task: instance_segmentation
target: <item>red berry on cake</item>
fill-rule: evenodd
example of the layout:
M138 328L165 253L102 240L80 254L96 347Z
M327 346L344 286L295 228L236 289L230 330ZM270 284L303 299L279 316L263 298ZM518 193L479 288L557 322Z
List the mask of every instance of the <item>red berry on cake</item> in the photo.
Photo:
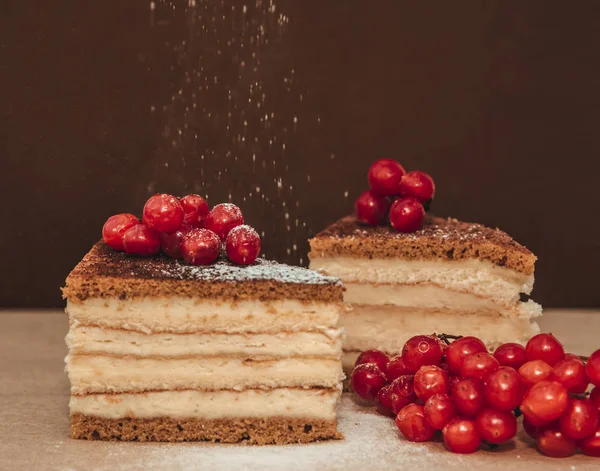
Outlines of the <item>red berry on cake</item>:
M155 194L147 200L143 210L143 223L157 231L167 233L173 233L181 226L184 218L184 210L180 202L175 196L167 194Z
M171 234L163 233L159 233L161 244L161 248L163 252L171 258L180 259L184 257L181 251L181 243L184 236L193 228L184 223L178 230Z
M392 226L396 231L406 233L411 233L416 231L422 227L423 222L425 215L425 211L421 202L417 198L410 196L397 199L392 205L390 209L389 216L390 222Z
M141 223L138 218L132 214L126 213L121 213L110 217L105 223L102 230L103 241L110 247L116 250L122 251L124 250L123 241L124 234L132 227Z
M208 265L214 262L217 258L219 254L221 246L221 240L215 233L207 229L195 228L184 235L181 245L181 250L184 260L193 265Z
M384 220L388 213L390 205L389 201L386 197L377 195L371 191L364 191L357 199L355 203L355 210L358 221L365 224L373 226L381 224Z
M160 249L160 241L159 234L154 230L144 224L137 224L131 228L124 234L123 243L125 252L141 256L150 256L158 253Z
M406 173L401 179L399 187L401 196L412 196L416 198L421 202L424 203L434 198L435 192L435 185L433 180L427 173L417 170Z
M261 247L261 241L257 232L251 227L247 225L241 225L233 228L226 237L226 251L230 260L237 264L244 265L248 265L253 263L259 255Z
M397 161L390 159L381 159L374 162L369 169L368 174L368 179L370 187L374 194L381 196L389 196L398 195L400 192L400 183L402 178L406 173L403 167Z
M241 210L236 206L230 203L223 203L215 206L209 213L206 219L204 227L210 230L218 235L222 241L225 241L230 231L235 227L244 224L244 219Z
M210 211L208 204L204 198L196 194L191 194L181 198L180 203L184 211L184 218L183 222L193 228L199 228L203 227L206 219Z

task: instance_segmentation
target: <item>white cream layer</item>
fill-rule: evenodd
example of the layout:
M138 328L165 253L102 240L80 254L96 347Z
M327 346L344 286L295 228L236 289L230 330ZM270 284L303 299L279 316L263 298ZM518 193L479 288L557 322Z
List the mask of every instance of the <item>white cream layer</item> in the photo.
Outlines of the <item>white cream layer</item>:
M465 312L496 313L507 310L506 304L500 304L487 297L479 296L471 293L452 291L433 284L382 284L360 283L345 283L346 291L344 295L345 301L353 304L378 306L391 305L399 307L432 309Z
M164 359L104 356L100 355L68 355L66 359L66 367L71 383L71 394L78 395L93 393L110 393L156 391L184 389L211 390L230 389L234 390L253 389L269 389L287 387L318 387L331 388L336 387L343 378L340 361L315 358L288 358L265 361L256 361L237 358L215 357Z
M391 353L400 352L404 344L410 337L426 333L443 333L459 335L471 335L481 338L489 347L508 342L524 342L533 335L539 332L539 327L529 319L541 315L541 308L533 302L521 304L520 308L504 316L499 314L493 315L482 313L450 311L416 308L400 308L393 306L353 306L352 310L343 316L341 322L347 334L343 349L361 351L375 348Z
M337 403L341 394L340 389L276 389L265 391L258 390L232 391L169 391L140 394L124 394L112 395L98 394L83 396L71 396L70 403L71 414L80 414L110 419L127 418L154 418L158 417L214 419L287 417L306 418L315 418L327 420L335 420Z
M66 337L66 342L71 354L102 354L149 357L219 356L264 357L306 356L340 358L342 343L342 334L340 329L331 329L321 332L282 332L275 334L219 334L215 333L201 334L188 334L158 333L149 335L132 331L105 329L98 327L78 325L71 327Z
M533 275L525 275L514 270L498 266L486 261L476 260L460 260L454 261L436 260L369 259L348 257L313 257L310 263L310 269L322 270L331 275L341 278L346 283L412 284L427 283L455 291L468 292L487 297L499 302L510 303L518 301L520 293L529 294L533 287L534 279Z
M121 300L114 298L90 298L82 302L67 302L67 311L72 322L109 328L117 328L145 333L160 332L177 332L181 333L204 332L219 332L230 333L253 332L305 331L326 330L337 326L341 307L334 303L312 302L306 303L294 300L264 302L258 301L231 301L204 300L184 297L174 297L162 298L152 297Z

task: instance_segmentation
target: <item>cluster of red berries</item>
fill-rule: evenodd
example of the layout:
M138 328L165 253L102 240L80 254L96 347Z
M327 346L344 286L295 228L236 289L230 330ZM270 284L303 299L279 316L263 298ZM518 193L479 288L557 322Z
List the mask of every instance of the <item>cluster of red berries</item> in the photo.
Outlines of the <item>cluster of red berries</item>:
M396 231L407 233L414 232L421 228L427 210L428 210L435 193L435 185L433 180L427 173L417 170L406 173L402 165L393 159L381 159L374 162L369 169L368 176L370 190L362 193L355 202L355 210L358 220L365 224L375 226L383 223L387 216L391 225Z
M155 255L161 250L170 257L184 260L193 265L209 265L217 259L224 243L227 255L232 262L243 265L252 264L258 256L261 246L260 237L252 227L244 224L243 214L237 206L227 203L216 205L211 211L204 198L195 194L188 195L180 199L170 194L156 194L148 199L143 209L142 223L134 214L124 213L111 216L104 225L102 233L105 243L113 249L141 256Z
M502 344L491 355L481 340L475 337L462 337L450 343L446 335L432 336L420 335L409 339L403 347L402 354L390 359L383 352L376 350L365 351L358 357L351 379L352 388L361 398L376 402L379 413L393 417L402 434L410 441L418 442L429 441L440 431L446 448L454 453L473 453L483 441L493 446L511 440L517 432L517 416L524 415L523 426L526 433L535 440L538 450L545 455L553 457L569 457L579 449L586 455L600 457L600 350L595 351L588 360L565 352L559 341L550 334L540 334L531 338L525 347L515 343ZM585 393L590 383L596 387L589 394Z

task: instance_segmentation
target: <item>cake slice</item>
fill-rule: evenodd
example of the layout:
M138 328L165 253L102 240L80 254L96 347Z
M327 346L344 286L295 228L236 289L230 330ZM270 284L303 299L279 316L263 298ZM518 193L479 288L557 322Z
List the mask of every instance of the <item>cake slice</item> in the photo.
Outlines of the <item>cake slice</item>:
M341 325L346 329L343 363L346 371L351 370L359 352L370 349L378 349L390 354L399 353L409 337L426 332L478 336L491 348L503 342L525 341L540 330L532 319L541 314L541 307L532 301L521 302L522 294L529 295L533 289L535 256L505 233L482 225L435 217L427 217L422 228L415 233L399 233L388 226L366 226L359 224L354 216L347 216L310 239L310 268L341 278L346 287L345 300L353 308L342 315Z
M136 441L204 441L258 444L278 444L301 443L338 438L336 408L340 397L343 374L341 365L342 337L338 323L343 304L343 287L338 279L324 276L309 270L259 259L252 265L240 266L221 260L210 266L192 266L164 256L137 258L118 252L99 241L69 275L64 289L70 326L66 341L69 348L66 365L71 384L71 434L73 438Z

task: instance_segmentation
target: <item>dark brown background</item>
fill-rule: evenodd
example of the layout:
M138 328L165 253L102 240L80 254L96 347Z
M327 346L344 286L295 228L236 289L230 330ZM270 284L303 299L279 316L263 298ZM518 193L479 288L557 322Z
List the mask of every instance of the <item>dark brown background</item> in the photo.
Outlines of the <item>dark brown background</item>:
M217 2L199 1L157 2L153 10L149 1L56 2L5 0L0 3L0 153L3 165L0 180L0 259L1 263L0 306L61 306L59 288L70 269L98 237L105 218L116 212L139 212L147 196L156 191L206 193L212 205L230 198L244 209L247 221L264 233L265 255L284 261L306 263L306 238L351 209L353 199L366 187L366 171L373 158L396 157L409 169L420 168L434 175L438 188L434 212L503 228L539 255L535 298L546 305L600 306L597 272L600 249L599 199L597 195L600 97L600 1L520 1L422 2L402 1L331 1Z

